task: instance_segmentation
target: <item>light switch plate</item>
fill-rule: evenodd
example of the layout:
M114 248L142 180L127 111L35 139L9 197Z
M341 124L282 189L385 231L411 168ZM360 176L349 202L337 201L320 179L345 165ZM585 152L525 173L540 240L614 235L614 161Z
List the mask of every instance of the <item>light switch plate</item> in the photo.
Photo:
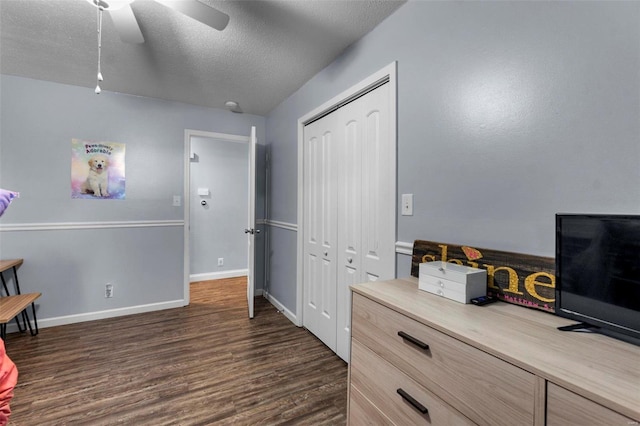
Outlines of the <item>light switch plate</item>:
M413 194L402 194L402 209L401 211L403 216L412 216L413 214Z
M181 206L181 196L179 195L174 195L173 198L173 206Z

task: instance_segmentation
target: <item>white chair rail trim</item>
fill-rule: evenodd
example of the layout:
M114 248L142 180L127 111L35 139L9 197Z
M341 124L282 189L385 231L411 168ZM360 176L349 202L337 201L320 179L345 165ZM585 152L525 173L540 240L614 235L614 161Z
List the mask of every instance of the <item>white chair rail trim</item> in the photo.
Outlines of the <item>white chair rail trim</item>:
M159 227L184 226L184 220L147 220L145 221L110 221L88 222L70 222L48 223L27 223L5 224L0 225L0 232L34 231L55 230L71 230L94 229L123 228Z
M270 226L288 230L295 231L297 232L298 228L297 224L295 224L284 222L272 220L264 220L265 224Z
M408 255L412 255L413 253L413 243L398 241L395 243L396 253Z
M261 222L268 226L289 230L297 232L298 228L296 224L272 220L264 220ZM413 243L411 242L396 241L395 246L395 252L399 254L412 255L413 249Z

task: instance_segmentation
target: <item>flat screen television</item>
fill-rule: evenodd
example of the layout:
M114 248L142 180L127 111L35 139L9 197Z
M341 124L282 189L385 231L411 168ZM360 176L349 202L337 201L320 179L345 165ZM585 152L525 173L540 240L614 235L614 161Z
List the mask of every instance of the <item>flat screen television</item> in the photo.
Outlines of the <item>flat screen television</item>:
M588 329L636 344L640 346L640 215L568 214L556 214L556 314L579 322L579 324L559 328L565 330Z

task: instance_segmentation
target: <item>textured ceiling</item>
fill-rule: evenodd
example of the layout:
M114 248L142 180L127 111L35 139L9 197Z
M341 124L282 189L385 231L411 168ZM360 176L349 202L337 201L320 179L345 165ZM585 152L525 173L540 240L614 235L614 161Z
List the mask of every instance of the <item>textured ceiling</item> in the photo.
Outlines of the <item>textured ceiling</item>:
M226 1L204 0L200 1L230 15L230 22L226 29L220 32L151 0L136 0L131 4L145 38L145 44L128 44L121 41L109 16L103 17L102 56L103 90L177 101L198 105L223 108L226 100L236 100L245 113L265 115L331 62L347 47L367 33L402 4L405 0L344 0ZM85 0L0 0L0 73L93 88L96 84L97 60L97 24L96 9Z

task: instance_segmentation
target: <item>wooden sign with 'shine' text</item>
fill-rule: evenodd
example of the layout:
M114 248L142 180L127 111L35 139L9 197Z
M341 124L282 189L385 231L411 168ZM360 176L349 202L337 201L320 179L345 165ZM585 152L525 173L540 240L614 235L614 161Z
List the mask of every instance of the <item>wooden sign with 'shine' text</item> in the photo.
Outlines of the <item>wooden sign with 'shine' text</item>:
M419 277L419 264L431 261L444 261L487 270L487 294L494 296L506 302L555 313L555 259L523 254L420 240L415 240L413 248L411 276Z

